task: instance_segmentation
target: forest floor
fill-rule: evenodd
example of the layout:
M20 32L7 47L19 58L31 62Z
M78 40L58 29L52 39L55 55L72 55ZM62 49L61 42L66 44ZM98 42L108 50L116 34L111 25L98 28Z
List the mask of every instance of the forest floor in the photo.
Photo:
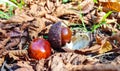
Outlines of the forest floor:
M94 0L0 0L0 67L1 71L120 71L120 17L120 3L116 1L118 0L113 0L113 2L110 2L110 0L98 0L100 1ZM62 24L67 27L72 31L72 35L71 40L63 45L61 44L62 42L61 36L60 37L58 36L55 41L50 42L51 48L51 55L47 58L43 58L38 60L31 57L29 52L28 50L34 39L41 38L43 38L49 42L48 38L54 38L49 36L59 35L57 34L61 35L62 34L60 32L56 32L52 34L48 34L50 33L49 29L58 30L61 26L56 29L50 27L58 23ZM58 45L59 49L53 49ZM55 44L53 43L51 42L55 42ZM61 42L56 42L59 41Z

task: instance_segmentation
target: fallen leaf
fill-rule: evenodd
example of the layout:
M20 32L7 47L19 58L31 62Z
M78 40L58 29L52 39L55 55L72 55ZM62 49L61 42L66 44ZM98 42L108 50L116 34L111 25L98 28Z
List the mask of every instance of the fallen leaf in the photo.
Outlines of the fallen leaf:
M1 67L4 61L4 57L0 58L0 67Z
M69 65L68 67L69 71L119 71L120 69L120 65L114 64L97 64L89 65L91 64L88 64L84 65L77 65L79 66L73 65Z
M21 23L34 20L34 18L29 16L24 13L18 15L16 15L10 18L7 22L17 23Z
M96 43L100 45L102 44L102 41L101 36L100 38L97 34L96 39Z
M13 71L34 71L31 65L29 65L29 62L25 61L27 62L23 61L19 61L16 65L15 63L13 67L18 66L21 68L17 68Z
M31 68L30 70L30 68L22 67L23 68L19 68L13 71L35 71Z
M29 34L31 38L31 39L36 38L37 38L39 33L46 27L45 24L46 21L44 21L44 18L36 18L35 21L31 22L30 26L28 28ZM42 21L41 22L41 20L42 20Z
M70 63L70 64L75 65L79 65L83 64L87 57L86 56L74 53L55 53L55 54L48 58L46 62L44 63L46 64L45 67L47 67L47 71L51 70L54 71L68 71L68 68L67 70L66 65Z
M94 6L94 2L90 0L85 0L79 5L83 8L81 8L82 13L87 13L91 10L92 10Z
M119 9L120 5L119 1L115 0L109 0L105 2L100 1L100 2L104 8L105 7L106 7L113 10L120 12L120 7Z
M43 68L45 63L45 59L43 59L39 60L39 62L37 64L35 69L37 70L35 71L41 71L45 69L46 68Z
M100 55L102 53L108 52L108 51L112 50L112 46L110 42L108 41L104 41L106 42L102 43L101 48L99 50Z

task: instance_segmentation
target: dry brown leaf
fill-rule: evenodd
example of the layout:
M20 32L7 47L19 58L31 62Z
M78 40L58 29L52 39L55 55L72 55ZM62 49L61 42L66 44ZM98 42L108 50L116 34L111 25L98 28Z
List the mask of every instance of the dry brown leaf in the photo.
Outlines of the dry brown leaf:
M87 57L86 56L74 53L55 53L55 54L48 58L46 62L45 63L45 67L43 67L47 69L47 71L51 70L54 71L68 71L68 68L67 70L66 65L70 63L70 64L75 65L79 65L84 63L84 60L85 62Z
M119 45L120 45L120 30L118 33L114 34L114 35L109 37L109 40L112 41L117 40Z
M9 56L9 58L13 58L13 60L19 60L19 57L16 56L10 53L8 54Z
M0 37L0 38L7 37L6 30L4 30L0 28L0 33L2 33Z
M43 59L39 60L39 62L37 64L35 69L37 70L35 71L40 71L44 70L44 64L45 66L44 62L45 64L45 59Z
M36 38L37 38L39 33L45 28L45 22L43 18L36 18L36 20L31 23L28 30L29 32L29 36L30 34L31 39Z
M94 6L94 2L90 0L84 0L80 5L82 8L81 7L82 11L81 9L82 13L87 13L91 10L92 10Z
M102 41L101 36L100 38L97 34L96 39L96 43L100 45L102 44Z
M12 38L13 37L19 37L23 36L21 31L16 29L15 31L11 31L8 33L6 34L8 35Z
M47 8L46 8L48 13L52 13L55 9L54 3L49 0L46 0L46 4Z
M80 54L88 54L93 53L97 53L101 46L96 44L96 45L91 46L93 47L81 49L80 50L76 50L73 52Z
M1 67L4 61L4 57L0 58L0 67Z
M23 13L22 14L16 15L10 18L7 22L17 23L21 23L30 21L34 20L34 18L27 15L28 14Z
M18 68L14 71L34 71L32 67L32 65L31 67L27 61L26 62L24 61L19 61L16 65L21 67L22 68Z
M38 5L36 4L32 4L34 5L30 5L30 11L29 12L33 15L35 15L37 11Z
M111 43L114 48L113 50L115 50L116 52L116 50L119 51L120 43L120 31L115 34L109 37L108 39ZM115 41L115 42L114 43L114 41ZM115 49L115 48L116 48L117 49Z
M97 11L95 10L94 10L92 11L85 16L83 16L84 22L89 25L90 25L97 22L97 18L100 18L95 15Z
M14 59L15 60L19 60L20 58L20 57L24 56L24 58L27 54L28 56L28 54L27 50L10 50L12 51L8 51L8 53L9 57Z
M86 65L80 65L74 66L76 65L70 65L68 69L70 70L68 71L120 71L120 65L108 64L98 64L92 65L88 64Z
M13 47L19 44L20 42L20 38L13 38L15 39L11 39L9 43L4 47L7 49L16 49L18 47L15 48Z
M111 44L109 40L108 42L108 37L100 36L96 35L96 44L93 46L87 49L87 53L89 51L94 53L95 52L100 53L104 53L109 51L113 49L112 44ZM86 50L85 48L84 51ZM92 49L92 50L91 51L91 49ZM97 49L97 50L96 51L96 49Z
M4 47L3 49L0 49L0 57L4 57L5 56L9 53L7 51Z
M28 14L29 12L32 16L36 17L34 16L40 17L44 16L47 12L44 7L44 5L39 4L41 5L37 4L31 4L30 6L30 10L28 10Z
M10 39L10 37L7 38L2 41L0 41L0 49L3 48L4 48L4 47Z
M45 18L52 21L52 22L56 22L61 21L60 19L54 16L47 14L45 14Z
M22 67L23 68L19 68L13 71L35 71L31 68L30 70L30 68Z
M28 54L27 50L12 50L7 52L10 54L13 54L15 56L21 56L28 55Z
M53 11L53 16L55 16L59 17L65 15L73 14L77 15L76 11L75 13L74 10L70 10L69 8L71 7L68 5L65 6L63 5L60 6L58 6L55 11L54 13ZM67 8L66 9L66 7L67 7Z
M116 59L116 64L113 60L111 64L102 64L99 59L95 59L98 57L90 57L93 55L98 53L102 53L107 52L112 49L108 49L106 48L112 47L114 43L113 42L114 40L117 41L117 45L116 45L118 49L115 50L120 51L120 48L118 48L120 45L120 41L119 37L120 37L119 33L116 35L110 36L108 39L110 40L102 40L101 37L97 36L96 39L96 43L93 42L88 49L86 46L86 48L75 51L65 52L60 53L56 52L53 50L52 54L49 58L38 61L40 62L31 59L27 61L27 59L25 59L28 55L27 50L22 50L24 47L24 45L26 49L29 46L27 46L30 42L29 40L43 36L43 34L47 34L49 29L53 23L60 21L64 22L64 20L67 24L72 23L81 23L81 21L78 13L80 12L80 9L82 12L85 25L87 22L87 26L85 27L89 28L95 23L99 23L105 14L105 12L101 12L97 6L99 5L97 3L97 5L92 2L94 1L88 0L78 0L83 2L78 4L77 2L77 8L81 8L78 10L79 9L76 10L70 9L74 7L73 2L69 2L63 5L61 0L25 0L26 4L26 5L22 10L18 9L14 10L15 16L8 20L1 20L0 18L0 35L2 32L2 35L0 37L0 56L2 59L0 59L0 64L2 65L4 58L7 54L10 56L8 60L12 58L14 60L9 62L11 64L5 64L13 67L10 70L17 71L34 71L33 68L37 71L72 71L76 70L85 71L111 71L115 70L115 71L119 70L120 58ZM108 23L112 26L110 27L114 27L115 22L118 22L119 20L119 14L118 17L114 19L106 19L107 23ZM90 56L88 58L86 55L86 54ZM7 39L8 36L10 36L8 40ZM101 31L101 27L100 30L101 34L102 33ZM106 38L106 34L104 34L105 36ZM76 0L74 1L79 2ZM94 38L93 35L92 38ZM7 68L6 66L5 70ZM117 32L119 31L118 29ZM83 54L85 55L80 55ZM15 63L18 62L17 64ZM41 34L42 32L42 36ZM112 69L111 67L112 65ZM9 66L8 69L9 70Z

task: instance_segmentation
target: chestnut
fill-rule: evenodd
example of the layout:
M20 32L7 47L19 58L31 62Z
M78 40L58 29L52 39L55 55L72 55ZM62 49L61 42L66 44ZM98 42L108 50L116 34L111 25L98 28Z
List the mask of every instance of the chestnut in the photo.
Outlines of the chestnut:
M62 45L64 45L69 42L70 42L72 36L72 32L68 27L64 27L62 24L62 22L58 22L54 24L53 24L49 30L48 37L48 39L50 43L53 48L53 49L58 50L60 50Z
M50 43L46 40L42 38L37 38L33 40L30 44L30 45L28 49L28 53L30 57L35 59L39 60L43 58L48 58L51 54L51 50Z
M65 27L62 26L61 29L61 35L62 41L62 45L64 45L69 42L70 42L72 34L71 30L69 28Z

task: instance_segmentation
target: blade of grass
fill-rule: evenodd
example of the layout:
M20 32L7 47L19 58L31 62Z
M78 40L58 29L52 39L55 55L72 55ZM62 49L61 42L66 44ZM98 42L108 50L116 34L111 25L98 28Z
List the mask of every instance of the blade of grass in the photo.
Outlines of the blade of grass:
M104 15L101 21L101 22L106 20L106 19L112 12L113 11L109 11L109 12L105 14L107 15Z
M101 23L99 23L95 25L93 25L92 30L93 33L96 29L100 27L104 24L106 24L106 18L113 12L111 11L110 11L104 15L100 22Z
M19 3L15 0L9 0L14 3L20 8L22 8L25 3L24 0L20 0L20 3Z
M0 11L0 18L9 19L10 18L8 14L3 12L4 11Z
M107 23L105 22L107 21L104 21L99 24L93 25L92 28L92 32L93 32L98 28Z
M24 6L22 5L26 5L25 4L24 0L21 0L19 4L17 5L21 8Z
M79 14L79 15L83 26L85 31L88 31L86 28L83 18L82 13Z
M98 1L97 0L93 0L94 3L98 3Z
M8 13L11 18L14 14L13 13L14 7L12 6L10 6Z
M8 0L0 0L0 3L7 3L12 6L17 7L19 7L17 5L12 2Z

